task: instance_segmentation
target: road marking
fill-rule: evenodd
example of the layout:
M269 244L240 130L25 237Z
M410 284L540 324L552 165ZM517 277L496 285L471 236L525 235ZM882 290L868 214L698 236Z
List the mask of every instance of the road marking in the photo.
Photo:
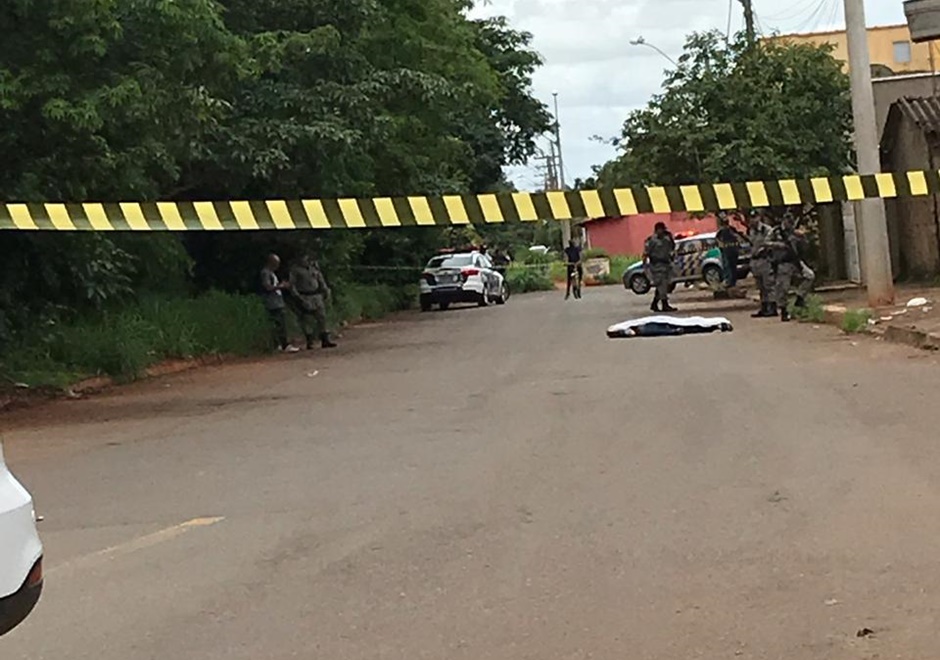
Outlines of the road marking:
M163 529L153 533L82 556L54 567L47 571L47 575L52 575L65 570L77 568L94 563L98 560L111 559L126 555L164 543L196 529L212 526L225 520L225 517L205 517L193 519L177 525Z

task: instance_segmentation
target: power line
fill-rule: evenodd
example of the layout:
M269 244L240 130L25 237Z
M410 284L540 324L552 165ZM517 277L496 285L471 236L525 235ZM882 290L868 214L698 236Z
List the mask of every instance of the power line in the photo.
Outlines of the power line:
M819 0L815 10L793 31L798 32L815 32L821 23L822 16L830 9L830 3L836 0Z
M764 17L773 22L788 22L802 16L808 11L812 10L814 2L818 2L821 0L803 0L802 2L796 3L787 11L777 14L766 14Z

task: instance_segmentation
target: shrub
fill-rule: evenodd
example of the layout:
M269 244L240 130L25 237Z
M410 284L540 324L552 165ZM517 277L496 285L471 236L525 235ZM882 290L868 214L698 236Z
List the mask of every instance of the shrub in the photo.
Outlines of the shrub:
M49 333L20 340L18 345L8 347L0 357L0 374L7 380L29 384L63 386L84 376L102 374L125 380L138 378L152 365L165 359L186 358L208 355L231 355L244 356L261 353L273 347L270 320L257 296L212 291L194 298L152 296L130 304L119 311L105 312L53 327ZM335 290L335 299L328 309L331 323L379 318L392 311L408 307L417 295L416 287L397 288L386 285L343 284ZM293 315L288 312L288 318L293 323Z
M806 300L806 306L802 308L795 308L794 313L797 319L804 322L821 323L825 321L825 313L823 307L822 299L816 295L809 295Z
M550 290L554 288L554 283L550 274L550 266L527 265L521 264L512 264L507 271L506 277L511 293L523 293Z
M872 316L871 310L865 309L859 310L847 310L843 318L841 327L844 332L851 334L859 333L867 329L869 320Z
M610 259L610 254L606 250L602 248L591 248L584 251L583 255L583 259L606 258Z

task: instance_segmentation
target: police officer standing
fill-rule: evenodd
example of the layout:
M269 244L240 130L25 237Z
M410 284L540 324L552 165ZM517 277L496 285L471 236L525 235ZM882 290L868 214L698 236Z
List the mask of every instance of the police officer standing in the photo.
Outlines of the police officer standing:
M767 243L772 228L763 221L763 212L752 212L748 220L748 238L752 247L752 255L750 263L750 269L756 281L760 295L760 310L751 316L754 318L769 318L777 316L777 308L775 286L771 261L771 250Z
M327 329L326 302L331 296L331 292L318 265L312 256L304 255L290 270L291 291L295 300L294 308L306 338L308 350L312 349L316 335L314 329L318 329L322 348L333 348L337 345L333 343Z
M776 294L776 301L779 308L781 320L787 323L790 319L788 305L789 293L795 277L801 272L801 263L798 239L795 233L795 221L793 215L787 212L780 224L772 230L767 243L771 249L771 258L774 271ZM802 295L797 303L803 304Z
M648 269L655 291L654 300L650 307L652 311L674 312L679 310L669 305L668 297L672 282L676 247L674 238L664 223L660 222L655 225L654 234L647 239L644 248L644 266ZM658 304L662 303L661 310Z

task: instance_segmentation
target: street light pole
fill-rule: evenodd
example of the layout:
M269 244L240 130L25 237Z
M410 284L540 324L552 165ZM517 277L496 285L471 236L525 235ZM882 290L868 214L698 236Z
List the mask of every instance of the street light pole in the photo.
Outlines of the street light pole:
M864 0L844 0L854 121L854 134L859 173L864 176L881 172L880 150L871 75L870 56L864 5ZM884 201L880 199L867 199L858 203L858 217L857 228L861 230L861 246L864 281L867 287L869 305L875 307L891 304L894 300L893 277Z
M641 36L636 39L629 42L632 46L642 46L650 48L654 50L676 67L678 68L679 66L678 62L659 47L647 41Z

